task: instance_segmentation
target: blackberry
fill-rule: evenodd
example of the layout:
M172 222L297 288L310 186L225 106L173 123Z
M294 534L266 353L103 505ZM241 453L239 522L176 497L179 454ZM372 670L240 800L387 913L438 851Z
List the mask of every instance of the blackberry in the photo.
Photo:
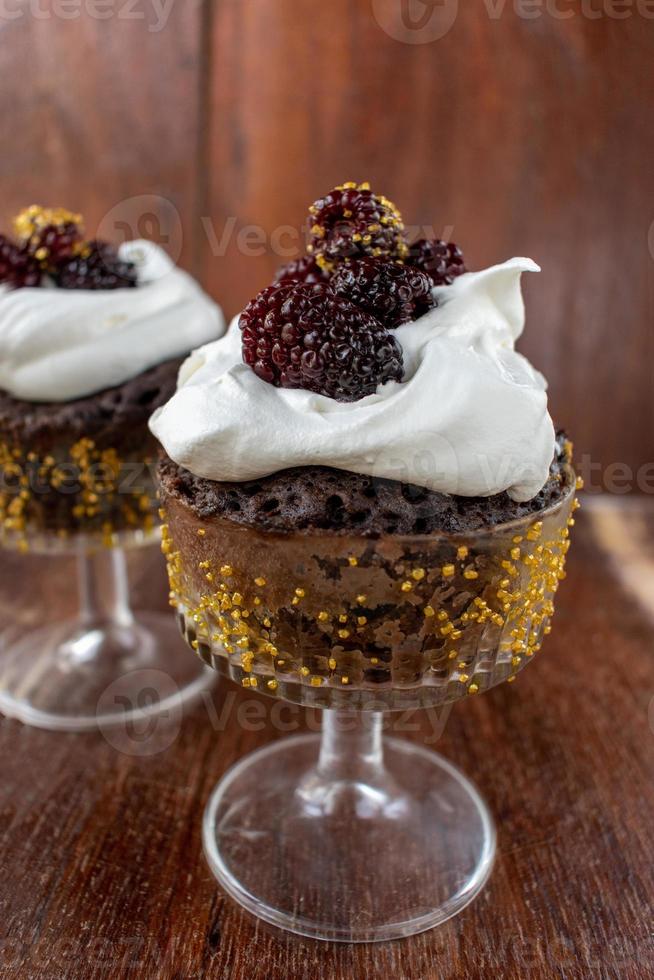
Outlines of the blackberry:
M13 289L28 287L38 287L41 281L42 273L38 263L27 251L5 236L0 234L0 283L4 284Z
M301 388L322 394L340 401L354 401L374 392L378 385L390 380L401 381L403 377L402 351L400 345L376 319L334 292L327 283L313 284L280 284L267 287L252 300L241 315L239 323L242 333L243 359L260 378L277 387Z
M122 288L131 288L137 286L138 278L135 265L120 258L117 249L111 244L99 241L92 241L85 244L82 253L59 265L54 275L58 286L64 289L108 290Z
M432 282L429 276L418 269L381 259L366 258L339 265L333 275L331 282L334 291L376 318L389 330L417 318L436 306L432 293Z
M82 216L61 208L49 209L34 205L23 210L14 221L15 229L19 239L26 249L41 265L44 270L52 272L62 263L77 255L83 247L82 234Z
M311 256L304 256L296 260L292 261L278 269L275 278L275 283L302 282L311 284L325 281L327 275L318 264L315 258Z
M324 270L331 271L338 262L344 259L368 256L404 260L408 251L401 214L391 201L372 192L368 183L357 184L351 181L337 187L310 207L310 242L308 250Z
M434 239L422 239L415 242L410 248L406 263L428 274L436 286L451 284L455 278L466 271L463 255L460 249L456 244Z

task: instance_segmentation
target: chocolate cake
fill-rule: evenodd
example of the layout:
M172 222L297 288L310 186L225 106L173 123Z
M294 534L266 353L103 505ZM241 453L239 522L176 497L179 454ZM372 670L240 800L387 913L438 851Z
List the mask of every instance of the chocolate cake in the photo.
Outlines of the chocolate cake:
M270 525L264 509L262 520L244 523L242 513L217 514L207 507L207 491L212 502L234 500L223 487L204 488L205 497L189 496L185 473L165 459L160 466L164 542L173 603L186 639L204 661L242 684L284 699L323 706L397 707L444 703L514 677L539 649L553 613L553 598L563 575L575 497L575 477L564 456L556 462L540 509L516 504L509 523L478 522L482 507L497 521L501 511L488 500L469 505L470 524L455 531L401 534L318 528L295 531ZM312 468L299 473L297 509ZM328 484L322 488L328 499L335 487ZM314 478L312 500L320 492Z
M40 403L23 401L0 391L0 530L22 536L26 531L87 532L99 531L106 535L128 528L153 526L156 515L156 500L153 470L156 457L156 442L148 430L148 420L152 412L173 395L181 359L175 359L158 365L120 385L90 396L63 403Z
M435 492L422 487L325 467L312 466L285 470L255 481L221 483L196 476L164 455L159 463L159 477L166 494L184 500L202 520L220 517L243 526L282 533L321 532L367 536L470 532L523 518L553 505L564 493L566 481L564 467L570 460L569 443L564 433L559 432L548 480L540 492L527 502L513 501L506 492L486 497L465 497Z

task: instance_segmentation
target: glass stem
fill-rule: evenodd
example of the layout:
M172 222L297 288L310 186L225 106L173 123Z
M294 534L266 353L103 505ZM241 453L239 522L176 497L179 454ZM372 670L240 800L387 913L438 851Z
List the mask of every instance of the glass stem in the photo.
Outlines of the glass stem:
M382 739L383 727L383 716L382 712L364 711L356 712L344 710L325 710L323 716L321 742L318 764L318 775L327 781L336 780L364 780L373 783L383 780L384 776L383 747Z
M129 603L128 581L125 555L122 549L103 548L92 552L82 552L77 555L78 571L78 583L80 602L80 616L85 628L104 628L108 626L127 627L133 623L133 617Z

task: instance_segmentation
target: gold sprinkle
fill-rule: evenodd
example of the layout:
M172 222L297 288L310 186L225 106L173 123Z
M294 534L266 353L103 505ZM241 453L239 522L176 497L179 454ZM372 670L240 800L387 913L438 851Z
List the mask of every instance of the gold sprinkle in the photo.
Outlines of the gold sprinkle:
M511 549L510 554L511 557L514 561L519 560L521 554L520 549L519 547L514 547L516 548Z
M463 574L467 580L474 580L478 578L478 572L473 569L466 569Z
M460 561L467 557L469 550L467 546L460 546L457 550L457 557Z
M333 670L337 668L337 663L335 659L331 657L328 661L328 665L332 671Z
M358 559L354 556L349 556L348 559L349 565L352 567L356 567L358 564Z
M242 605L243 599L242 595L240 593L236 592L232 595L232 600L233 604L238 606Z
M356 596L356 602L360 605L362 605L366 603L367 599L367 595L363 594L360 594Z
M346 623L347 621L347 615L343 614L342 614L338 616L340 624L341 623Z
M305 590L302 588L296 588L295 590L295 594L298 598L302 598L305 597Z
M300 673L304 676L308 676L310 672L309 668L303 665L300 669Z
M363 626L367 624L367 617L363 616L359 616L358 618L357 616L357 622L359 626Z
M227 577L232 576L233 572L232 565L226 564L221 567L220 572L222 576Z
M278 687L278 682L276 679L272 679L267 681L267 687L271 690L276 690Z
M259 587L263 587L267 584L266 579L260 576L256 578L255 577L254 583Z
M327 622L329 619L329 614L325 611L320 611L317 617L318 621L323 622Z
M426 605L428 606L425 606L423 611L426 618L430 618L434 616L435 615L435 611L433 607L430 605Z
M350 635L350 631L346 629L342 629L338 630L338 636L342 639L347 639Z
M349 682L349 678L347 675L343 675L341 678L341 683L344 684L348 684Z
M407 580L403 582L401 586L401 590L404 592L408 592L412 590L413 586L411 582Z
M197 531L197 536L202 537L204 537L206 534L206 530L202 528L199 528Z
M412 578L416 581L420 581L424 578L426 573L424 568L416 568L411 571Z
M469 675L462 673L464 674L460 674L458 678L457 678L459 682L465 684L469 679Z
M448 564L443 566L441 570L444 577L450 577L454 576L455 572L455 566L452 564Z
M318 676L312 676L310 680L311 687L312 686L317 687L321 686L322 682L322 678Z
M468 690L470 694L474 694L478 693L479 689L479 685L475 683L471 683L473 684L470 684Z

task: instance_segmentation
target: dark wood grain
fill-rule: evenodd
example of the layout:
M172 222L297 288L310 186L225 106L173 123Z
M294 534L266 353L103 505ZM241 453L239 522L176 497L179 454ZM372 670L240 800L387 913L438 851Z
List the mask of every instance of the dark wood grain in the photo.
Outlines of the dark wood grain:
M654 805L654 669L651 654L654 637L654 509L647 500L585 507L577 523L568 576L560 594L554 631L536 662L515 683L459 705L437 747L475 779L497 817L500 853L489 886L474 904L446 926L407 941L360 947L325 946L270 931L240 912L216 887L201 854L200 821L210 790L227 767L249 750L279 736L269 720L272 703L223 682L211 703L219 718L205 705L190 712L166 749L143 758L115 750L101 735L68 736L38 732L3 719L0 725L0 971L6 980L92 980L96 978L302 980L399 977L403 980L501 976L505 980L594 977L637 980L653 974L651 816ZM26 627L50 614L64 615L72 603L65 562L3 556L0 621L4 630ZM132 577L142 604L162 604L165 586L159 556L152 550L131 556ZM265 718L261 731L247 731L241 723L245 702L262 704ZM425 741L433 731L428 713L417 713L404 737Z
M525 253L542 264L543 275L527 277L528 329L521 347L549 377L554 415L573 433L579 450L604 467L621 461L634 471L653 456L654 408L651 396L654 358L654 258L647 244L654 215L654 90L650 82L654 48L654 23L633 11L622 20L602 12L613 8L597 0L584 4L585 17L577 4L558 4L570 17L516 15L516 4L460 3L452 29L434 43L406 44L389 37L377 23L400 6L400 0L314 2L310 0L223 0L215 5L208 208L216 244L232 219L236 230L216 256L207 247L205 278L232 314L269 280L282 260L272 235L284 225L301 227L308 203L343 179L368 179L400 205L409 226L429 225L461 242L474 269ZM238 238L250 225L261 226L267 246L254 256L257 238ZM416 14L429 7L412 0Z
M0 226L5 231L12 216L28 204L62 205L84 213L87 231L120 242L129 237L149 237L162 244L187 266L193 261L199 134L201 3L152 4L149 0L108 4L113 14L107 21L84 14L84 2L66 8L79 16L74 20L56 16L57 4L5 4L0 17L0 139L4 150L0 158ZM5 20L4 8L24 10L20 18ZM29 12L40 9L40 18Z
M367 178L401 204L409 227L428 226L461 242L473 269L522 253L541 262L543 275L525 277L529 318L522 348L549 377L553 414L575 437L578 453L597 465L596 484L608 486L618 463L621 487L654 490L653 448L654 280L654 90L651 84L654 21L639 13L645 2L586 0L583 5L491 0L471 5L443 0L443 6L458 11L450 29L432 43L410 44L394 39L380 25L404 3L419 15L424 0L333 0L327 5L308 0L166 0L115 0L108 21L89 16L80 0L75 20L29 12L55 9L46 3L6 4L25 13L15 20L0 15L1 226L20 206L35 201L67 204L86 213L89 230L120 239L127 234L143 234L163 243L234 314L271 277L275 267L302 244L299 236L308 203L344 178Z

